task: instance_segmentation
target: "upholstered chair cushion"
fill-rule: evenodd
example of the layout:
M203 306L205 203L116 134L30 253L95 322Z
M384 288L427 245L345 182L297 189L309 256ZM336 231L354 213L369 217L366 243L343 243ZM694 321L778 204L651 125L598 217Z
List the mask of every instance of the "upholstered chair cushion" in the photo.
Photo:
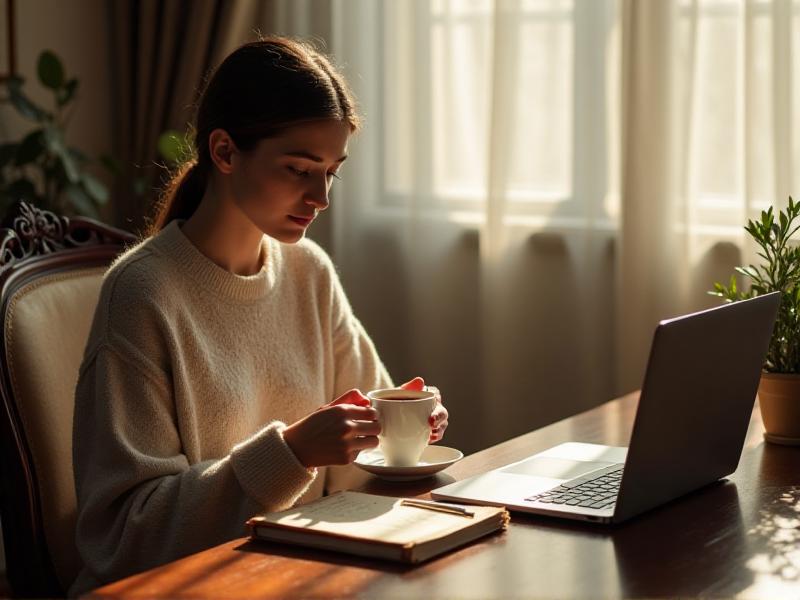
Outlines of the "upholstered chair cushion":
M105 268L95 267L42 276L17 291L11 299L4 331L11 384L30 449L41 497L46 541L60 582L65 590L77 575L81 565L74 541L76 502L72 463L72 429L75 387Z

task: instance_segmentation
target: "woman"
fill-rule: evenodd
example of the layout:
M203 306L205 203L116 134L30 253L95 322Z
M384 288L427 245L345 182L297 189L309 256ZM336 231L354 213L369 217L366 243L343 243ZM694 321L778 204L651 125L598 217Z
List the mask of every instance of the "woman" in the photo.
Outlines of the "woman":
M352 312L328 255L304 235L319 211L328 208L330 186L346 156L347 139L360 127L350 90L325 57L300 42L274 37L242 46L225 59L210 80L200 102L195 124L197 155L168 185L149 237L116 260L105 277L76 390L73 452L78 508L76 542L85 566L70 591L71 595L242 535L247 517L264 510L279 510L318 497L335 484L328 466L351 464L360 450L376 446L379 427L363 391L393 385L368 336ZM431 419L431 443L440 440L447 425L447 412L440 402ZM404 384L407 388L423 388L421 377Z

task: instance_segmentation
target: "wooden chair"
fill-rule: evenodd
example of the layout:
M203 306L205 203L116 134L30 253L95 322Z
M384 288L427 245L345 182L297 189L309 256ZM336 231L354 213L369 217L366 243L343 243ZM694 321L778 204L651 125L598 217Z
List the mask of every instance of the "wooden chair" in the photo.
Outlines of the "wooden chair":
M0 514L9 583L14 596L37 597L63 596L82 566L74 542L76 503L72 464L72 423L76 382L105 270L124 247L137 241L134 235L85 218L64 218L21 202L7 216L0 231L0 311L3 323L0 358L0 468L3 480L0 489Z

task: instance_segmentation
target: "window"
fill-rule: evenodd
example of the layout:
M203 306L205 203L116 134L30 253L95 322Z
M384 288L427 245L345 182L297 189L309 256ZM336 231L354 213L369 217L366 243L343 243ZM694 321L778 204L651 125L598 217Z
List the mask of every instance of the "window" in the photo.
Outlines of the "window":
M685 186L682 195L686 217L693 232L709 238L741 238L743 223L771 205L786 203L780 190L791 188L791 156L800 139L791 126L791 98L797 106L797 94L792 94L789 81L797 81L797 61L791 64L791 35L799 36L798 5L770 0L743 2L739 0L680 0L678 4L678 61L676 73L684 120L677 130L685 133ZM787 18L780 14L785 7Z
M521 0L503 12L495 12L495 3L488 0L436 0L428 2L384 2L382 6L383 34L383 184L385 204L403 206L412 194L422 207L453 212L484 213L493 154L506 157L492 175L501 178L506 214L512 218L547 220L554 218L585 218L588 206L611 222L614 210L611 189L617 164L613 157L615 129L609 124L609 105L619 97L608 85L616 21L615 0ZM494 35L503 35L498 51Z

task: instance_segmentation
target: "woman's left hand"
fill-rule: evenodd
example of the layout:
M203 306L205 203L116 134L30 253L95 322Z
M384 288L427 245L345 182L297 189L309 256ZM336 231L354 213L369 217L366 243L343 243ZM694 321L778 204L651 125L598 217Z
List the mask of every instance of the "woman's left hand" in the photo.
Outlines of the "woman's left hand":
M436 405L429 419L429 423L431 427L431 434L428 443L431 444L441 440L448 425L448 411L443 405L439 389L433 386L426 386L422 377L415 377L414 379L399 386L404 389L423 390L434 392L436 399Z

